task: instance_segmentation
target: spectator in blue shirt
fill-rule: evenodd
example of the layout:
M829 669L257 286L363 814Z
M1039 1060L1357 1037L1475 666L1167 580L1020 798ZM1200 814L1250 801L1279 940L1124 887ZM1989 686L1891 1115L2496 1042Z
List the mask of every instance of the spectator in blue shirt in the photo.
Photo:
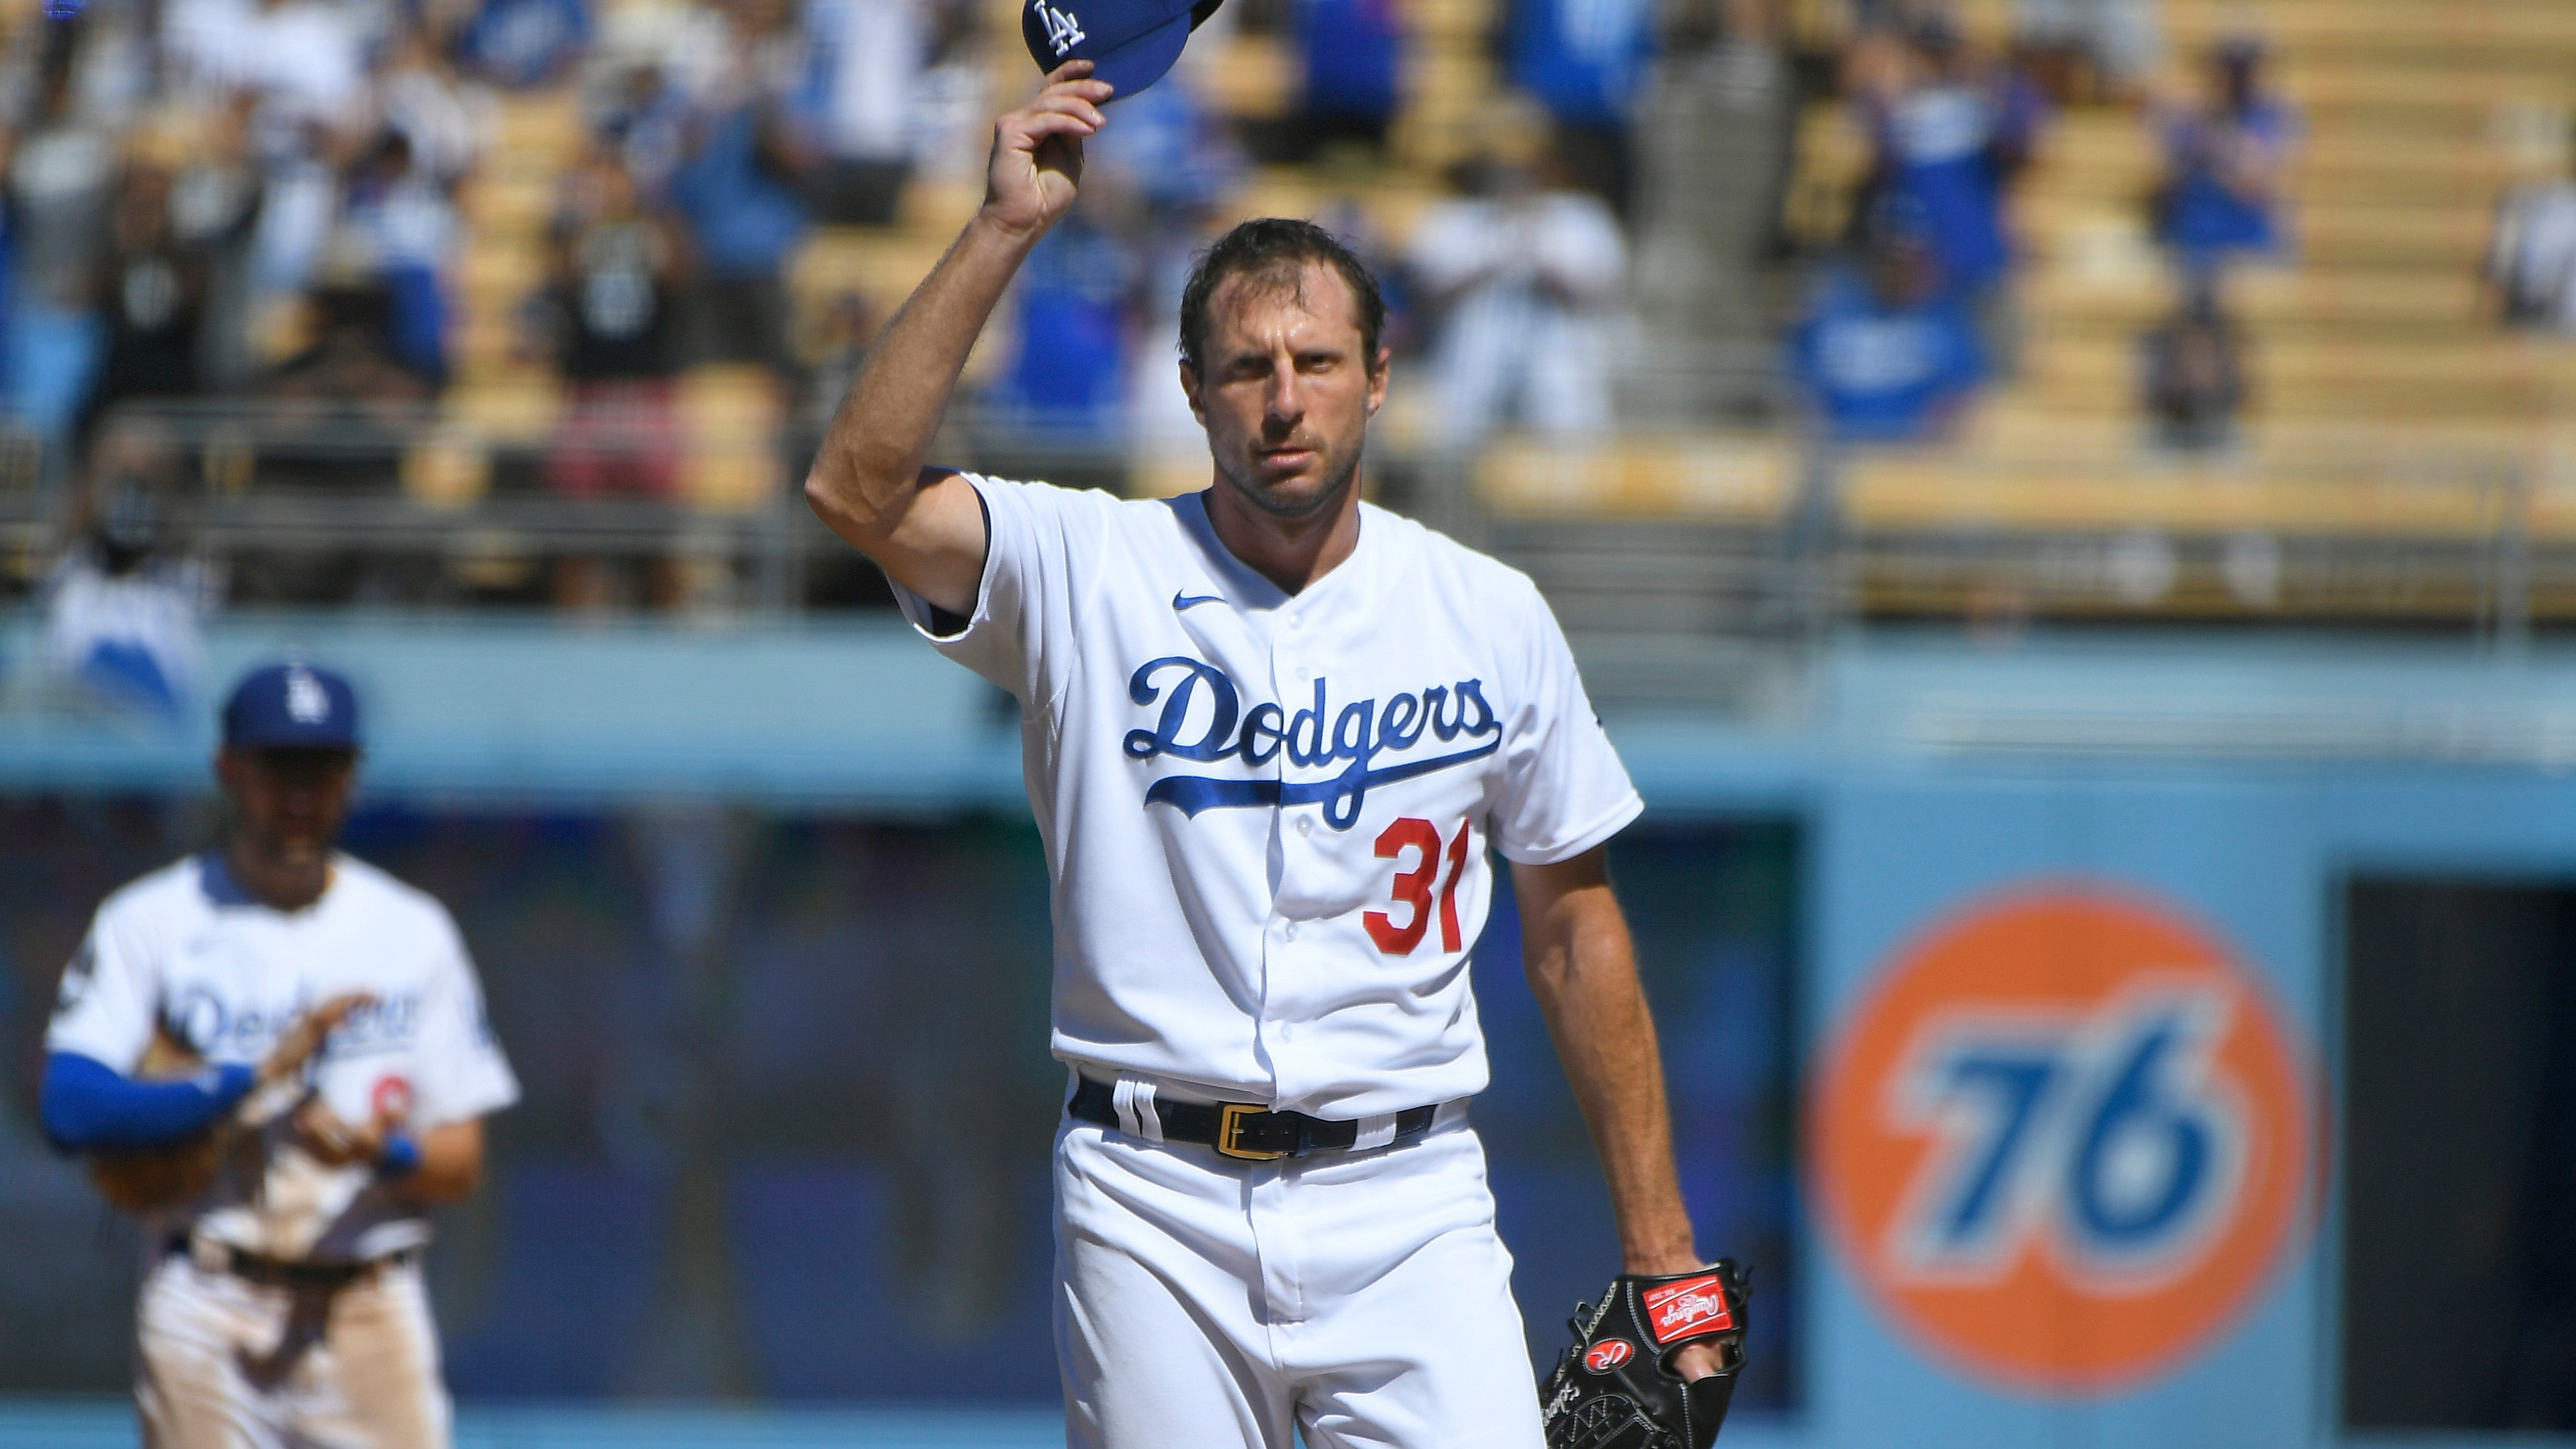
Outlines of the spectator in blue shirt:
M486 0L458 39L458 58L467 69L492 83L511 88L535 88L559 79L580 59L590 38L591 22L583 0Z
M2045 109L2036 89L2008 73L1989 74L1968 51L1955 27L1943 18L1921 20L1910 33L1892 85L1870 100L1871 122L1878 148L1876 190L1908 198L1918 209L1947 286L1978 301L2003 282L2013 254L2003 215L2010 182L2028 162Z
M448 310L442 267L457 230L456 216L443 188L418 165L409 136L387 128L352 167L348 178L344 222L351 236L372 259L376 278L390 299L390 343L399 360L437 389L447 379L446 333Z
M2211 55L2212 98L2197 112L2168 108L2160 119L2167 172L2153 199L2155 233L2187 274L2207 273L2234 256L2276 254L2288 246L2279 192L2299 127L2293 111L2264 92L2264 51L2259 41L2241 37L2222 42Z
M706 117L695 153L681 164L668 181L671 204L688 225L700 271L692 297L698 362L763 362L784 379L795 371L787 343L789 307L783 271L807 229L807 211L798 184L804 158L788 129L768 106L755 99Z
M1632 117L1646 87L1656 47L1654 0L1512 0L1504 14L1502 44L1509 81L1545 106L1553 119L1556 151L1575 181L1603 199L1623 221L1631 215L1633 176Z
M1805 317L1791 332L1786 368L1814 425L1831 440L1850 443L1903 443L1937 437L1986 377L1987 365L1974 316L1957 290L1945 286L1927 219L1918 205L1901 196L1882 197L1863 226L1863 253L1858 262L1838 262L1821 277Z
M1336 143L1355 143L1373 152L1383 152L1389 127L1401 104L1398 85L1403 55L1402 35L1392 0L1296 0L1296 36L1303 59L1303 100L1294 125L1293 152L1301 161Z
M1100 220L1096 190L1085 189L1090 204L1080 206L1053 229L1031 253L1018 278L1015 315L1019 352L999 384L995 400L1004 414L1021 427L1079 441L1111 442L1125 422L1128 323L1138 279L1138 261L1123 240Z

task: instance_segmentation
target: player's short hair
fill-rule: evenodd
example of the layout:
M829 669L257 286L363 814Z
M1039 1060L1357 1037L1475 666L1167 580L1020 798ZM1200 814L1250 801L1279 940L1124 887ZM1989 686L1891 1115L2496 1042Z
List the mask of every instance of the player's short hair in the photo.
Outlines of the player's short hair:
M1365 364L1374 371L1385 327L1386 309L1380 287L1364 262L1334 234L1309 221L1286 218L1260 218L1239 224L1198 255L1184 289L1179 318L1179 349L1182 361L1195 372L1201 372L1210 301L1221 283L1238 274L1293 287L1308 265L1321 262L1339 271L1353 296Z

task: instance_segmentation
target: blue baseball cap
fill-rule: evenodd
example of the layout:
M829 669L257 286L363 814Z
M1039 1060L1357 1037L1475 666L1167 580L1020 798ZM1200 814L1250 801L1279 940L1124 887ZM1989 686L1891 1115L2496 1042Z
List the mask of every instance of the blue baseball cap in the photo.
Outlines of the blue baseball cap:
M1067 61L1079 59L1093 62L1093 78L1112 85L1115 99L1141 91L1162 77L1178 59L1191 32L1218 9L1222 0L1027 0L1022 9L1024 43L1041 71L1049 73Z
M356 694L345 678L329 670L300 663L283 663L253 670L236 685L222 711L222 743L229 748L260 749L270 748L359 749L359 724Z

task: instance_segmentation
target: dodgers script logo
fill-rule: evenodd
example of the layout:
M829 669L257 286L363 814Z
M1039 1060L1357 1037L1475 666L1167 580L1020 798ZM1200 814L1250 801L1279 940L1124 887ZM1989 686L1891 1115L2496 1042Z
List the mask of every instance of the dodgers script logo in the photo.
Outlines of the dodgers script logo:
M1080 27L1078 17L1071 11L1050 6L1046 0L1032 0L1033 10L1045 32L1055 57L1062 60L1073 47L1087 39Z
M1896 1320L1944 1357L2002 1383L2049 1396L2108 1392L2151 1380L2213 1342L2259 1291L2296 1238L2315 1153L2309 1070L2259 982L2215 936L2170 904L2094 883L2072 881L1980 901L1907 946L1845 1020L1819 1080L1813 1156L1828 1220L1861 1281Z
M1232 759L1257 769L1284 754L1291 763L1308 767L1350 762L1332 779L1296 782L1259 778L1170 775L1151 784L1145 803L1171 803L1189 817L1212 808L1324 804L1324 820L1337 831L1355 824L1369 789L1482 759L1498 750L1504 727L1475 679L1393 696L1383 706L1375 698L1352 701L1333 712L1326 679L1314 680L1311 706L1289 713L1273 702L1242 709L1240 691L1223 669L1187 656L1169 656L1144 663L1131 677L1129 695L1140 706L1163 702L1155 727L1131 729L1123 741L1126 755L1141 762L1161 756L1211 763ZM1439 744L1468 743L1470 747L1373 768L1377 756L1413 751L1427 733ZM1194 713L1206 721L1191 739ZM1196 708L1202 688L1208 700L1203 714Z

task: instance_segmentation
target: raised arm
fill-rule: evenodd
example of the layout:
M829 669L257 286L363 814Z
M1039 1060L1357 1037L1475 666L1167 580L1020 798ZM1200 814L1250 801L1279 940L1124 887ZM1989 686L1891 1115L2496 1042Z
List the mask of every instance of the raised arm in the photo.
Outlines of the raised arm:
M1099 131L1110 86L1088 79L1091 63L1076 61L1057 69L1034 100L996 121L985 203L891 322L835 414L804 486L809 505L826 524L919 596L951 613L970 614L980 582L987 540L984 514L969 485L953 474L925 471L926 457L966 357L1008 284L1036 242L1071 207L1082 168L1082 139Z
M1563 862L1541 866L1513 864L1512 875L1523 927L1525 970L1603 1164L1621 1239L1625 1271L1646 1275L1682 1272L1702 1267L1677 1179L1657 1035L1637 973L1631 937L1608 880L1605 850L1597 848ZM1675 1360L1684 1378L1697 1378L1721 1367L1713 1344L1692 1344Z

